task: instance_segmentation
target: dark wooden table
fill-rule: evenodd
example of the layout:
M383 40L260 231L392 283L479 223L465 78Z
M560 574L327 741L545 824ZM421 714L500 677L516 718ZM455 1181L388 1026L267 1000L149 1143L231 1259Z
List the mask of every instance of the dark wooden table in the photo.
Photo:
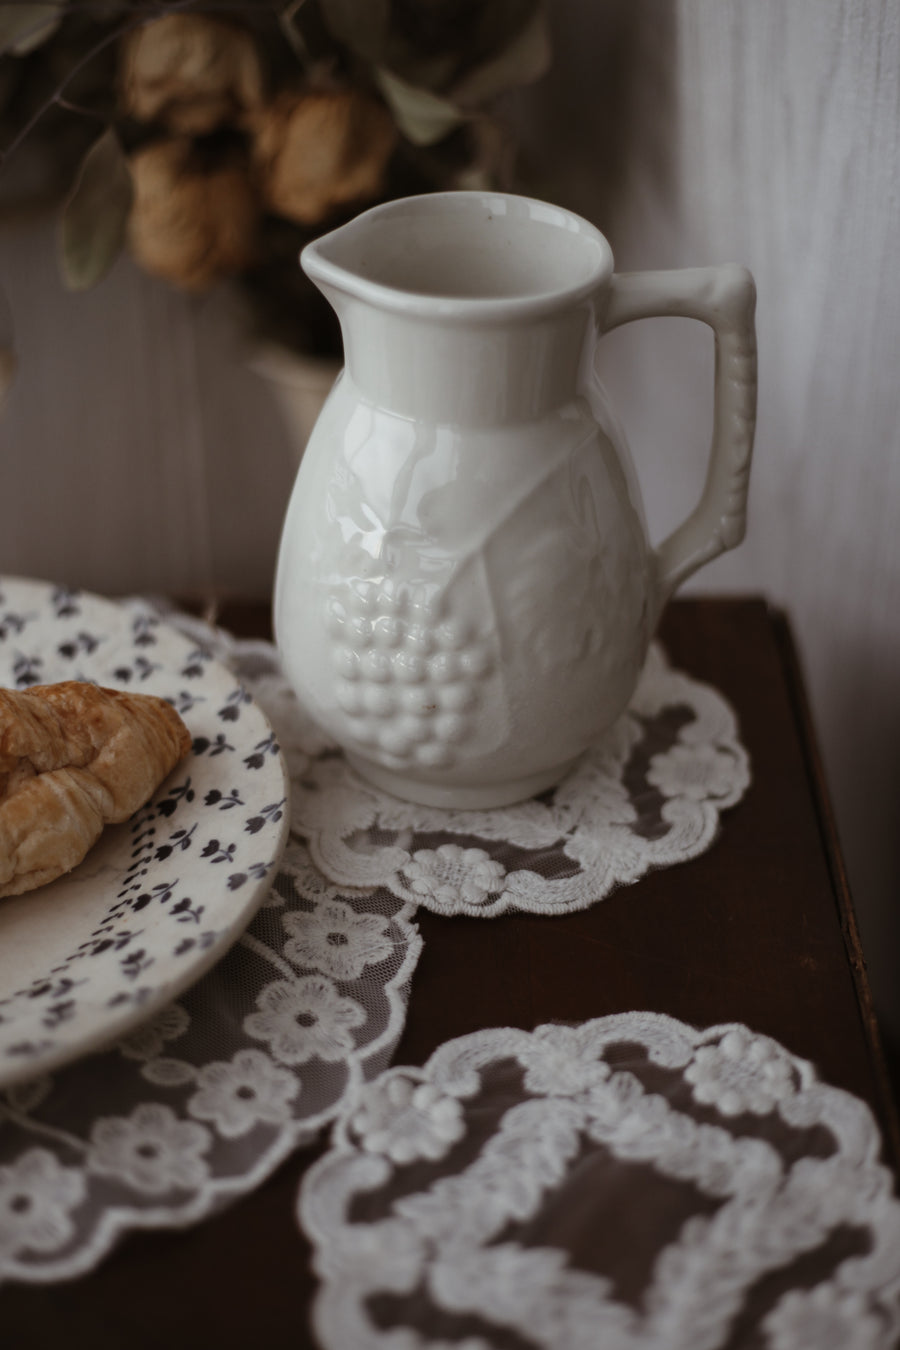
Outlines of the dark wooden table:
M697 1026L735 1020L778 1039L791 1051L815 1062L823 1078L867 1100L881 1124L888 1162L898 1158L898 1133L852 908L788 624L760 599L677 600L665 614L661 633L674 664L716 686L735 707L752 763L753 783L743 802L726 814L719 838L707 853L690 863L653 873L588 911L562 916L506 916L488 921L423 913L418 920L426 944L414 979L406 1030L394 1062L420 1064L446 1039L489 1025L529 1027L551 1019L579 1021L626 1009L663 1011ZM293 1215L303 1169L321 1152L321 1144L290 1158L268 1182L223 1214L188 1231L132 1234L92 1275L52 1287L6 1286L0 1293L0 1340L12 1350L90 1346L92 1350L179 1350L183 1347L246 1350L247 1345L313 1345L306 1312L315 1289L308 1248ZM258 607L231 604L221 608L220 621L241 634L266 634L266 614Z

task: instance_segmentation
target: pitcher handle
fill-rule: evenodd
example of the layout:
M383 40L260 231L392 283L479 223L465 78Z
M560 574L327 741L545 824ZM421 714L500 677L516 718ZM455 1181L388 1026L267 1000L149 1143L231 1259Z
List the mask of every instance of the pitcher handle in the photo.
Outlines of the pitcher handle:
M600 323L603 333L640 317L678 316L698 319L711 327L715 335L715 372L713 436L703 493L695 510L657 549L657 615L677 587L703 565L741 542L746 530L747 497L756 415L756 386L755 283L745 267L729 264L702 268L614 274L610 282L607 310Z

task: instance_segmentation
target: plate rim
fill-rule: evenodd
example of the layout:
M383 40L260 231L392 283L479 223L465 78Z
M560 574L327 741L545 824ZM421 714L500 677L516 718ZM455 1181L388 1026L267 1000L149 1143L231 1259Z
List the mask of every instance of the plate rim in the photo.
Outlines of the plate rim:
M265 900L287 846L291 822L290 806L291 784L285 755L266 711L251 692L252 705L274 737L278 748L277 763L282 782L285 805L274 841L272 864L262 878L253 881L237 914L217 932L215 940L179 965L176 972L158 986L139 1004L109 1009L109 1022L100 1033L95 1027L92 1032L16 1062L0 1059L0 1092L58 1070L89 1056L105 1052L198 982L225 957L246 930ZM41 589L45 594L55 589L126 615L123 601L133 598L148 603L144 596L112 598L86 588L65 586L53 581L0 572L0 594L4 585L25 585ZM157 616L158 628L186 643L192 640L172 625L168 612ZM241 680L216 655L211 655L208 662L226 673L235 684L244 687Z

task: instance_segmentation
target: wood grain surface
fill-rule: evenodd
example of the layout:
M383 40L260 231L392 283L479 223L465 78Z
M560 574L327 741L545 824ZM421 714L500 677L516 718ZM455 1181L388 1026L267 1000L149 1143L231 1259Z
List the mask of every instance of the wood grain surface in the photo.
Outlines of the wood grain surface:
M735 706L752 763L753 783L744 800L725 815L720 836L708 852L690 863L653 873L585 912L551 917L518 915L489 920L419 916L425 948L413 980L408 1023L394 1062L421 1063L446 1038L491 1025L533 1026L547 1020L580 1020L637 1007L665 1012L698 1026L737 1019L780 1040L790 1051L813 1060L826 1080L869 1101L881 1124L888 1158L897 1158L895 1118L883 1070L852 910L822 792L790 635L762 600L748 599L675 601L664 616L663 636L672 660L695 677L713 682ZM91 1276L52 1288L9 1286L0 1291L0 1322L5 1343L22 1350L42 1350L57 1344L101 1350L191 1350L208 1345L221 1350L246 1350L247 1344L313 1346L306 1313L315 1288L308 1247L292 1215L300 1178L319 1148L292 1157L264 1186L221 1215L187 1232L131 1235ZM224 609L223 620L246 635L267 633L261 609L243 606Z

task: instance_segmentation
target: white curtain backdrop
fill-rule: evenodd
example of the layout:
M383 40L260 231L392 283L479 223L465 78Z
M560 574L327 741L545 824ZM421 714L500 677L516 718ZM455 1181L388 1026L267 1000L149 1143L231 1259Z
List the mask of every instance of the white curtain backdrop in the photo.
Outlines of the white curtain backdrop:
M515 106L527 149L528 182L534 192L578 209L609 233L620 269L741 261L751 267L758 284L759 416L747 542L697 576L692 591L760 591L790 612L805 667L876 997L893 1032L900 1035L900 830L900 239L900 10L886 0L677 0L554 0L555 61L551 74ZM679 319L628 326L606 340L604 374L629 434L655 539L686 515L701 489L708 445L712 346L707 330Z

